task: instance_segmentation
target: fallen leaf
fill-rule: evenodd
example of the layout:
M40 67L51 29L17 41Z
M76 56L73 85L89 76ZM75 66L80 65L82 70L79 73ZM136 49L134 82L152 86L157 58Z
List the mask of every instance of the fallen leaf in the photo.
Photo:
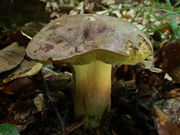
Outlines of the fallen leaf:
M180 93L180 88L175 88L177 89L173 89L167 93L167 99L165 100L160 100L156 102L155 103L154 107L155 109L156 119L156 123L159 135L180 135L180 96L179 91Z
M179 127L172 122L172 120L156 107L155 106L155 111L156 115L157 119L156 117L156 122L157 128L159 135L180 135L180 127Z
M126 19L131 19L133 17L131 15L127 14L123 14L122 17Z
M44 111L46 108L44 96L42 93L39 93L34 99L34 104L39 112Z
M9 111L8 115L9 115L10 118L9 118L8 122L12 124L15 124L16 126L19 130L20 131L24 130L29 122L29 117L36 113L37 113L37 111L35 105L33 103L32 99L30 99L26 98L25 100L21 100L17 102L11 104L8 109Z
M27 37L27 38L32 39L32 37L40 31L45 25L44 23L40 22L28 22L30 23L26 23L21 29L22 36L23 35Z
M37 62L24 60L18 69L17 69L13 72L6 78L3 80L3 83L7 83L13 80L24 77L31 76L32 76L36 74L40 71L43 66L42 64Z
M178 97L176 96L180 97L180 88L176 88L168 92L168 95L172 97Z
M155 62L154 62L157 68L158 67L159 67L166 71L172 78L174 82L179 83L180 83L180 40L173 40L175 41L166 42L162 43L162 44L160 49L155 56Z
M25 49L22 47L18 45L19 44L15 42L13 43L7 47L1 50L0 51L0 73L10 70L14 68L19 65L24 58L25 53Z
M32 80L30 78L26 78L27 77L23 78L20 78L14 81L7 86L5 87L1 87L0 90L1 91L5 94L9 95L13 95L17 93L17 92L24 91L28 91L32 89L33 89L34 85L33 87Z

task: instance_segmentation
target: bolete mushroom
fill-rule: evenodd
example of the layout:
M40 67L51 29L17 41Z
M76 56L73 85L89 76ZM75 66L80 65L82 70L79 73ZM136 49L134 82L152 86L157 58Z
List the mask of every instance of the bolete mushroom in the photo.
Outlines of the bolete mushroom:
M27 55L33 59L36 59L42 61L49 61L47 60L62 62L71 65L73 71L75 86L75 90L73 91L74 103L74 113L76 118L83 118L86 128L94 128L99 126L101 118L104 113L110 109L111 103L111 75L112 65L131 64L135 64L143 60L147 57L152 54L152 47L150 42L141 31L137 29L134 25L120 19L112 17L100 15L92 15L81 15L65 16L54 20L44 27L30 42L27 48Z

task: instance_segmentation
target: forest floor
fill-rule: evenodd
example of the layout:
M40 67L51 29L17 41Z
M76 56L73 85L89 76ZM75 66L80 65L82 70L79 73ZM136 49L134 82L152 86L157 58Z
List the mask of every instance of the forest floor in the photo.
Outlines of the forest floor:
M140 0L83 0L33 0L26 2L22 0L10 1L12 0L1 0L0 5L0 100L0 135L99 135L180 135L180 7L180 1L161 0L142 1ZM145 33L152 43L154 52L153 56L136 65L129 65L113 66L112 73L112 78L111 109L102 117L102 124L98 128L91 130L85 128L82 121L74 119L73 108L73 99L72 90L74 89L72 71L68 65L55 63L49 64L44 64L31 60L26 54L26 48L29 42L50 20L67 15L75 15L78 14L101 14L124 19L125 20L136 25L139 29Z

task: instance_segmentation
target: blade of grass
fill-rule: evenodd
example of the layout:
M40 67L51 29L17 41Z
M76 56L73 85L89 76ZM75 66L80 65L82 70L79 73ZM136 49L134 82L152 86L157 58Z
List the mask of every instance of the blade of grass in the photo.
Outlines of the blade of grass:
M173 14L171 15L170 16L170 21L173 33L173 38L172 36L173 40L175 38L180 38L180 33L179 26L178 26L174 16ZM166 3L169 9L172 10L172 6L170 0L166 0Z
M135 18L139 16L141 13L142 15L142 12L144 8L143 7L139 9L136 13L134 17L132 18L131 23L134 22ZM143 4L147 5L148 2L147 1Z
M153 9L167 12L172 13L176 15L180 15L180 11L176 10L178 11L173 11L165 9L157 8L159 7L149 6L137 6L135 7L131 7L117 8L111 9L105 12L103 12L103 15L110 13L117 10L121 11L122 10L135 9L141 8L144 9Z
M166 17L171 15L173 13L169 13L163 16L157 17L156 16L156 20L152 21L152 22L147 24L142 30L146 29L150 26L153 26L151 25L158 21L166 18Z
M180 1L178 1L175 3L175 7L176 6L180 5Z

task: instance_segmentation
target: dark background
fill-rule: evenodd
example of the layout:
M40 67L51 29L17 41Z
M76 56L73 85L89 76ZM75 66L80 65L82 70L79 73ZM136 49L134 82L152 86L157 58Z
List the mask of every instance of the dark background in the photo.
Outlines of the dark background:
M2 28L6 30L16 30L18 29L26 23L32 21L36 21L49 22L49 14L46 10L45 12L45 7L46 3L40 2L40 0L0 0L0 28Z

